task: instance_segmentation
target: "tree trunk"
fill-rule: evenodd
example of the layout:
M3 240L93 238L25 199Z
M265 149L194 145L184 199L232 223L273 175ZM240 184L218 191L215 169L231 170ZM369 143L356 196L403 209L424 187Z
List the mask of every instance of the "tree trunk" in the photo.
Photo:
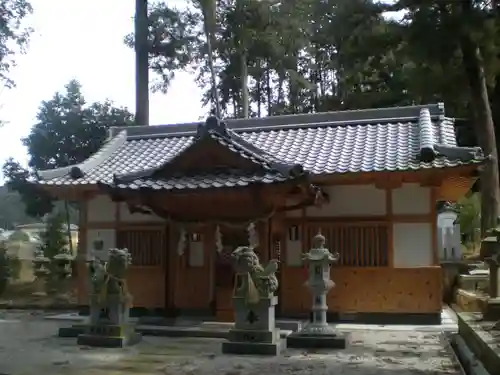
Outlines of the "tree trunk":
M136 80L136 111L135 115L137 125L149 125L149 75L148 56L149 52L148 39L148 25L147 0L136 0L135 31Z
M481 228L482 234L488 229L496 225L497 219L499 212L500 195L499 188L499 180L498 157L495 138L495 132L484 69L483 59L479 47L472 37L470 30L462 29L460 40L461 48L463 56L463 62L470 89L470 93L475 131L478 140L485 154L490 157L486 164L481 176ZM463 1L462 6L463 16L470 20L473 5L470 1Z
M241 113L243 118L249 118L249 103L248 80L248 75L247 54L244 45L241 52L241 57L240 61L241 87L242 92L241 94L241 98L242 104L241 102L242 109L241 107L242 112Z
M66 229L69 243L68 241L69 250L71 255L74 256L74 249L72 240L71 225L70 218L69 205L67 200L65 200L64 203L65 213Z
M272 94L271 73L271 67L269 62L267 63L266 76L266 85L267 105L267 115L270 116L272 115Z
M222 115L221 112L220 104L217 87L216 75L213 58L213 50L212 50L215 40L214 34L215 32L215 17L216 19L215 11L216 5L215 1L209 0L200 0L203 16L204 33L207 41L207 50L209 69L210 73L213 111L214 111L216 116L220 119Z

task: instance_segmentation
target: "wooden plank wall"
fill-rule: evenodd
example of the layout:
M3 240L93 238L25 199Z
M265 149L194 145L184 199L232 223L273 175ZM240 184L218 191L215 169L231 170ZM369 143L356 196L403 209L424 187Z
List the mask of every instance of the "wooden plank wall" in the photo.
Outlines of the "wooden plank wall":
M340 255L339 263L332 267L331 276L336 285L328 295L329 311L342 313L353 312L396 312L429 313L441 311L441 268L437 266L413 268L391 268L389 259L392 255L391 247L388 243L390 223L378 222L322 222L303 223L304 250L311 248L311 240L320 228L327 241L326 246L331 251L338 251ZM307 278L307 271L305 267L298 267L287 266L286 252L286 241L280 245L285 248L282 252L282 280L280 304L284 315L308 314L311 304L311 296L304 284ZM296 222L286 224L285 229L296 224Z
M140 229L118 229L116 235L117 248L126 248L130 251L132 258L132 264L127 273L127 284L130 292L134 299L134 306L153 308L164 308L166 300L165 281L166 253L168 240L166 232L166 228L152 227L148 230Z

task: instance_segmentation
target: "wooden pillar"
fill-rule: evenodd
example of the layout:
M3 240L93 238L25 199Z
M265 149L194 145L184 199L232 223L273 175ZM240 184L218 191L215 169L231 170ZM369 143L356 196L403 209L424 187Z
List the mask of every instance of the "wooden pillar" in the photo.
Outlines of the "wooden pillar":
M432 265L439 265L439 251L438 247L437 218L437 209L436 205L438 197L438 187L432 185L431 189L430 200L430 216L431 228L432 250Z
M86 264L88 243L87 239L88 225L88 198L85 194L79 206L79 223L77 255L76 259L77 265L77 278L76 282L77 292L77 301L78 305L88 305L87 268Z
M392 192L392 188L385 188L386 209L386 213L388 226L387 230L388 230L387 234L388 244L387 242L388 250L388 267L393 268L394 264L394 216L393 211Z

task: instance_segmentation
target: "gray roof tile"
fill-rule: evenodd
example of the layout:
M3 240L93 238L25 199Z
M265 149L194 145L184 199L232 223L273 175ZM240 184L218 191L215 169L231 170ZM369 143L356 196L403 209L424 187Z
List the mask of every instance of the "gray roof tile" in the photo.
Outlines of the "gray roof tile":
M125 183L117 183L113 185L119 188L137 190L142 189L167 190L200 189L229 187L240 187L247 186L253 183L262 183L266 184L288 180L280 174L268 172L260 174L251 175L245 174L240 171L229 171L226 173L208 174L193 176L177 176L166 179L162 178L158 179L141 178Z
M483 158L479 148L457 148L453 119L444 117L444 107L439 105L405 107L371 110L325 113L312 115L278 116L262 119L228 120L228 127L244 140L273 158L289 165L300 165L311 174L327 174L357 172L402 171L415 170L423 168L443 168L482 162ZM70 178L70 167L39 173L43 183L54 185L112 183L114 175L123 175L161 167L193 142L198 124L175 125L112 129L113 136L98 154L78 166L84 173L84 178ZM186 180L172 180L160 182L166 186L173 186L177 184L195 185L198 178L224 185L231 181L231 176L213 176L193 177L196 181ZM432 154L430 159L423 158L421 154L425 147ZM137 181L137 187L143 186L144 181Z

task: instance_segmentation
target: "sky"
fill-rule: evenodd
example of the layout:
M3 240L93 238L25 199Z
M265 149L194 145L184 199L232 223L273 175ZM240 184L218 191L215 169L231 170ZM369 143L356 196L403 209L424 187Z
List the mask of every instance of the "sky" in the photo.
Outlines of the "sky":
M17 87L9 90L3 89L0 94L0 119L6 123L0 130L0 163L11 156L25 164L27 163L27 153L20 140L29 133L31 127L34 123L38 107L43 100L50 100L55 92L64 90L64 85L74 78L82 84L84 96L88 102L101 101L109 99L119 106L125 106L135 113L135 86L134 69L135 65L134 52L123 44L123 37L133 31L134 0L31 0L35 13L25 22L35 28L27 53L17 57L17 65L11 73ZM194 82L194 77L187 73L181 73L176 76L167 94L150 94L150 121L151 125L195 121L205 115L206 111L200 105L201 91ZM183 0L169 0L169 4L182 6Z

